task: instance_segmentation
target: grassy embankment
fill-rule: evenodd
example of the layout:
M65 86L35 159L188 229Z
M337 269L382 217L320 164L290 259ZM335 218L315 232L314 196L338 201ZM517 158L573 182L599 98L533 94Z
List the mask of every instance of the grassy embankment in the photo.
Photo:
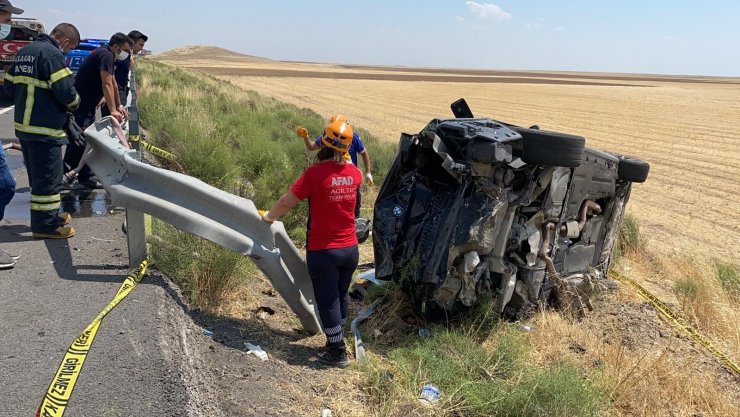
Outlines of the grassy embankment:
M441 402L432 412L439 415L593 416L606 414L656 415L670 407L678 411L703 410L721 412L728 409L697 390L707 379L705 375L677 376L682 364L667 364L665 351L647 348L630 351L617 339L608 341L618 330L600 328L596 320L588 326L551 312L542 312L531 321L535 330L529 334L514 324L497 323L485 304L452 326L433 326L431 338L421 339L399 320L407 306L397 294L388 294L392 300L367 324L378 336L367 342L373 352L371 365L361 368L364 392L377 415L396 415L420 408L415 399L421 386L428 381L437 384L443 393ZM296 125L305 125L314 135L322 130L327 115L321 115L242 90L229 84L153 62L142 62L139 74L142 81L141 111L143 123L155 143L179 156L183 171L219 188L232 189L236 181L252 185L251 198L258 207L269 207L309 163L301 140L292 132ZM229 301L249 291L246 282L257 273L250 261L156 221L153 229L166 243L154 249L154 258L160 268L177 281L193 305L216 312L227 312ZM700 279L687 272L687 283L676 284L674 289L684 300L680 308L700 327L718 315L710 298L717 288L737 303L739 275L735 266L714 262L716 274ZM625 264L651 265L650 256L644 252L636 221L628 217L623 230L620 253ZM393 155L394 146L384 145L365 133L364 138L375 163L376 182L380 183ZM304 236L305 206L284 219L291 236L300 244ZM370 214L372 197L363 199L363 213ZM611 297L601 293L599 302ZM666 386L670 377L677 381Z

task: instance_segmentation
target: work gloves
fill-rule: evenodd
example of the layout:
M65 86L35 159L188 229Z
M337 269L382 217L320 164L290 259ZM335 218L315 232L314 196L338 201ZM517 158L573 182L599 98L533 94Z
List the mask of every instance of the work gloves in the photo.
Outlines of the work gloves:
M268 215L268 211L262 210L258 210L258 213L262 219L264 221L267 223L273 223L275 219L270 218Z
M77 124L75 120L72 112L67 112L67 119L63 128L64 131L70 143L74 143L76 146L84 148L86 145L86 139L83 130Z
M372 174L369 172L367 172L365 176L366 182L368 186L372 187L375 185L374 182Z
M309 139L309 135L307 129L304 127L300 126L298 127L297 127L295 131L298 136L305 139Z

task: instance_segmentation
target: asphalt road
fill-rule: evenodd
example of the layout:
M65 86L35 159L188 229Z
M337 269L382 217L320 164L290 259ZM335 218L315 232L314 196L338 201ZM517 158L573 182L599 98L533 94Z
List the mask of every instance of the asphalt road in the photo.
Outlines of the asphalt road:
M63 196L63 208L73 214L76 236L68 240L35 240L30 235L28 206L30 191L20 152L12 150L7 152L18 185L16 194L0 224L0 248L20 254L21 258L13 269L0 271L0 371L4 388L0 400L0 416L33 416L69 345L111 299L129 271L125 236L121 231L123 211L110 206L103 191ZM220 415L207 378L201 378L202 352L198 341L203 331L188 317L177 293L165 278L153 273L146 277L138 287L104 320L85 363L65 416L175 416ZM12 112L5 101L0 106L0 139L13 138Z

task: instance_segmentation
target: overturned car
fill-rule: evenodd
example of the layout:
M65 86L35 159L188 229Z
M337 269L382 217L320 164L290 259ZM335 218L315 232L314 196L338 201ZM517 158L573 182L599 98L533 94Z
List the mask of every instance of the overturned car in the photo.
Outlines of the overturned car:
M492 295L499 313L516 320L542 305L553 305L581 312L584 307L591 309L588 297L596 281L605 277L633 182L645 182L650 166L644 161L587 147L583 137L541 130L536 126L523 128L487 118L474 118L463 99L452 104L455 119L434 119L417 135L402 134L398 152L376 200L372 233L377 278L398 281L423 314L439 309L452 310L473 306L481 296Z

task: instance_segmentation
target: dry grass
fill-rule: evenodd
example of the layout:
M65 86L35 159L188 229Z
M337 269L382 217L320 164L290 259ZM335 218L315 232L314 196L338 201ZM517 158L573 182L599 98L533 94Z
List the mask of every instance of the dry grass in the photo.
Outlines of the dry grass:
M632 308L628 300L618 299L607 305L600 305L601 312L581 323L573 322L559 314L545 311L533 319L534 332L533 339L541 355L539 360L544 364L567 360L579 361L584 368L602 368L605 383L611 390L613 399L619 416L689 416L701 414L708 416L724 416L737 415L740 396L735 381L725 373L707 372L713 365L704 352L687 347L686 341L676 337L665 323L657 323L650 309L627 312L624 307ZM644 332L638 339L631 339L629 333L638 330ZM627 314L628 318L615 318L615 314ZM617 321L628 322L630 327L626 327Z

